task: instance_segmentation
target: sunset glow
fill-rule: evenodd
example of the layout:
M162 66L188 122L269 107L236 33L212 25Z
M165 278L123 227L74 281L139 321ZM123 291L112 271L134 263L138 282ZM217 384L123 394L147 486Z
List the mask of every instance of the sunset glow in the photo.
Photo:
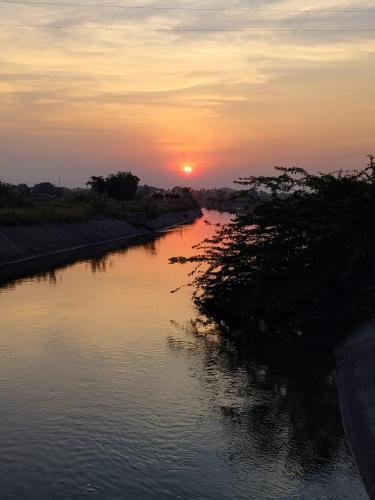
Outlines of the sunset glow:
M191 166L187 165L186 165L184 166L183 167L183 172L186 174L191 174L193 172L193 168Z
M284 27L297 28L304 19L303 9L312 10L312 2L285 0L259 0L254 5L265 12L248 12L233 8L231 13L218 9L209 23L202 10L159 10L156 18L151 8L162 6L161 0L151 0L144 9L120 10L114 18L113 30L107 30L114 6L74 7L74 0L70 6L31 5L26 7L5 3L1 5L2 17L11 25L23 25L32 27L3 27L0 34L2 48L0 86L0 178L10 182L40 182L45 180L70 186L84 185L90 175L103 175L123 169L132 169L145 184L174 186L184 172L196 187L230 185L233 179L251 174L270 173L274 165L293 165L315 170L360 167L366 154L373 152L375 129L374 111L375 35L372 29L375 14L342 14L338 10L358 9L358 0L323 0L318 4L322 14L311 13L293 37ZM206 167L198 172L192 163L181 164L186 151ZM361 10L371 9L373 2L360 0ZM72 26L72 29L46 29L38 26ZM206 5L215 9L215 2ZM192 166L192 172L182 168Z

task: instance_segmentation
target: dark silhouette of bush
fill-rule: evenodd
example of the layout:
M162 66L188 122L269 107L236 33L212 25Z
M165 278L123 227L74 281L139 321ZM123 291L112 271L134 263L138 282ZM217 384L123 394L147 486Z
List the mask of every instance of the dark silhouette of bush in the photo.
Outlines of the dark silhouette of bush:
M11 194L11 185L6 183L2 181L0 181L0 207L3 207L8 206L10 200Z
M29 204L30 188L25 184L21 184L16 186L0 181L0 208L11 207L24 207Z
M88 182L85 184L90 187L90 189L98 194L102 194L106 193L106 180L102 177L104 176L92 176Z
M31 189L27 184L23 183L22 184L14 185L13 188L18 195L26 198L30 196L31 194Z
M279 175L242 178L237 182L250 189L265 188L270 194L270 198L260 204L251 212L237 215L232 223L219 227L215 237L205 240L197 247L200 253L192 258L176 257L171 262L194 262L198 264L192 281L196 287L195 300L202 310L229 325L261 335L268 334L285 340L324 343L335 342L358 322L372 318L375 309L375 226L373 222L375 211L375 178L373 170L311 174L300 168L277 168Z
M62 196L64 191L62 187L57 187L53 184L49 182L44 182L36 184L35 184L33 188L32 189L32 194L37 197L42 197L47 196L54 197L58 197Z
M124 200L129 201L134 199L140 179L128 171L124 171L108 175L105 179L101 176L92 176L87 184L92 190L99 194L105 193L111 198L118 200Z

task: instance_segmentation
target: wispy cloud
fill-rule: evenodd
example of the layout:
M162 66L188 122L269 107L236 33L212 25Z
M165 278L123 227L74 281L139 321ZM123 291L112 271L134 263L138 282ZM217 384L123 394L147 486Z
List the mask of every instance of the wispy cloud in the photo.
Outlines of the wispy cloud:
M21 25L26 27L0 26L0 132L22 130L22 134L39 130L75 130L78 138L85 131L111 130L130 146L126 150L148 164L141 137L147 138L164 145L159 161L174 160L178 146L201 152L199 160L210 165L215 147L222 151L241 144L240 168L245 168L255 149L257 162L262 157L256 144L263 146L272 138L273 144L290 144L294 133L300 139L294 148L301 157L311 158L319 144L337 146L343 135L353 137L351 151L370 146L375 130L373 117L374 93L371 81L374 77L375 31L350 31L372 29L375 25L375 13L336 11L375 11L372 2L328 0L319 2L304 0L260 0L251 2L251 8L269 12L249 12L249 1L221 2L173 2L174 10L160 9L172 4L162 0L131 4L150 7L117 10L111 6L118 2L111 0L88 7L78 5L91 2L68 0L72 5L12 5L0 2L1 19L4 25ZM108 139L97 132L97 141L81 162L89 162ZM11 155L7 157L7 165L0 164L0 168L20 168L20 152L12 165ZM20 140L19 147L27 159L29 142ZM231 162L230 156L221 158L223 167ZM363 130L362 140L358 141L358 130ZM135 142L132 128L140 139ZM310 11L308 18L300 11Z

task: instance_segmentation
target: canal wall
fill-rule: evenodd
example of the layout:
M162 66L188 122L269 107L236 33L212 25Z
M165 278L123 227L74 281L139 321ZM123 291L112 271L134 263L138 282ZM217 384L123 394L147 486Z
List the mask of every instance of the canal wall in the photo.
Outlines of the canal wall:
M357 463L357 466L370 498L375 500L375 326L363 326L344 339L335 349L335 354L337 366L336 373L336 379L343 423L350 447Z
M30 260L59 253L70 252L91 246L129 239L133 239L145 235L194 220L202 214L199 208L178 212L168 213L154 219L148 219L139 213L135 215L130 214L128 220L111 219L93 220L77 223L51 223L30 225L0 226L0 267L13 265Z

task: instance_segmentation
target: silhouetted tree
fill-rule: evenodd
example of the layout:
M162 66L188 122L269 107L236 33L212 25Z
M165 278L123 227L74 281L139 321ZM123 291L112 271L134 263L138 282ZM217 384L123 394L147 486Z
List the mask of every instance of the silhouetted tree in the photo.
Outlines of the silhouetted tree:
M140 179L128 171L123 171L108 175L105 179L101 176L92 176L86 184L94 191L98 193L106 193L111 198L119 200L126 200L128 201L134 199Z
M198 287L194 298L202 309L229 324L253 325L253 330L297 341L301 339L311 342L333 342L356 322L372 317L375 309L375 227L373 220L375 209L375 177L371 168L361 171L311 174L300 168L277 168L279 175L243 178L237 182L251 189L265 188L270 194L270 198L256 206L252 212L238 214L232 223L220 227L214 237L206 240L197 247L202 252L190 258L173 258L172 262L195 262L204 267L196 269L194 284Z
M34 195L37 196L62 196L63 192L63 188L56 187L55 185L49 182L43 182L41 183L35 184L33 188L32 189Z
M0 180L0 197L4 198L9 195L9 194L11 190L11 185Z
M25 184L13 185L0 181L0 207L16 207L25 206L29 202L28 198L30 194L30 188Z
M127 171L109 175L106 180L106 190L109 196L116 199L121 200L130 200L134 199L137 189L138 184L140 179L138 177Z
M30 196L31 190L29 186L27 184L23 183L21 184L15 185L14 188L15 192L21 196L28 197L26 196Z
M4 207L8 205L9 204L9 200L11 196L12 191L12 187L11 185L0 180L0 207Z
M101 176L92 176L88 182L85 184L89 186L91 190L99 194L102 194L106 192L106 180Z

